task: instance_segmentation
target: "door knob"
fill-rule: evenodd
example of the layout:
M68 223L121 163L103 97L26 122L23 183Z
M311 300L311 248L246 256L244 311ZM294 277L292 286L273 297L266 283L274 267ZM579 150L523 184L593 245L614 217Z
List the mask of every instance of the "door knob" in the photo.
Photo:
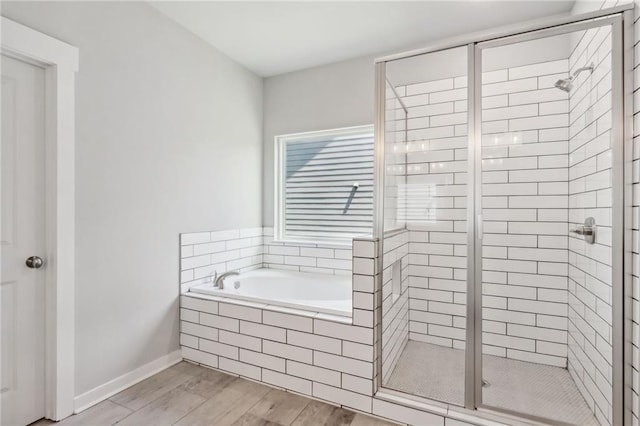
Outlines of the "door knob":
M25 263L27 267L34 269L38 269L42 267L44 263L43 259L38 256L32 256L28 258L27 258Z

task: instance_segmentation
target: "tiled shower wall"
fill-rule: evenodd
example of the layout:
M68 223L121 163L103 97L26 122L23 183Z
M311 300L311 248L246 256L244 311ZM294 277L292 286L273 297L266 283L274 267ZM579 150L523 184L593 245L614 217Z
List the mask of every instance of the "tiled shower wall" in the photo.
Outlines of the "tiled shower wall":
M483 163L485 240L484 257L484 353L560 366L566 366L567 237L568 177L568 102L566 94L553 88L553 83L568 72L568 60L559 60L483 73ZM411 195L406 214L409 231L410 339L464 349L466 302L466 269L467 125L466 78L458 77L399 87L398 91L409 108L407 170L407 193ZM424 201L414 195L424 194Z
M569 221L571 229L583 223L586 217L595 217L597 228L596 244L586 244L582 237L574 235L569 238L569 370L584 397L601 424L612 424L612 287L611 228L612 224L611 163L612 82L611 77L611 31L609 27L590 29L584 33L570 57L571 72L592 62L596 66L592 73L583 73L576 80L570 95L569 183Z
M604 389L608 389L608 384L606 380L603 381L603 374L597 370L596 363L602 360L601 356L609 351L600 336L600 348L594 350L592 340L582 338L588 336L596 338L597 334L591 326L587 328L583 327L582 331L574 324L580 322L584 325L583 317L576 315L576 308L580 310L588 305L577 297L578 292L589 301L596 303L595 312L592 308L589 316L594 314L598 316L598 302L600 307L600 312L606 317L606 305L605 300L597 298L593 293L590 297L588 292L576 285L576 273L582 283L582 277L589 280L593 280L591 274L587 274L582 268L576 267L580 262L587 261L586 265L593 264L593 260L597 261L597 253L595 259L585 256L585 251L579 247L578 243L581 241L572 236L568 251L567 249L571 271L567 271L571 284L566 286L563 282L562 276L554 278L555 283L553 286L558 286L558 290L565 291L572 304L570 316L571 322L562 319L562 315L556 315L553 322L554 326L561 330L571 329L570 339L571 351L569 355L571 362L576 361L577 357L574 353L580 348L580 360L585 362L588 366L588 370L594 375L587 375L588 379L593 382L590 386L592 392L600 392L599 401L601 405L607 407L609 403L606 396L602 393L594 383L592 377L599 375L599 382ZM634 24L634 42L635 46L634 69L634 91L636 96L634 98L634 125L633 174L633 248L633 327L632 331L633 339L633 354L632 358L633 374L633 399L632 404L634 417L632 423L636 425L640 424L638 420L640 405L638 394L640 393L640 375L638 371L640 368L640 337L639 325L640 321L640 289L640 278L638 278L640 269L640 257L639 253L640 241L638 229L640 228L639 224L640 210L640 190L637 189L640 187L640 147L640 118L640 97L636 94L640 93L640 56L638 46L640 46L640 23L638 11L638 7L636 7L636 20ZM578 205L591 195L584 196L580 194L581 191L576 191L576 185L585 185L585 191L581 192L586 192L586 179L582 182L577 184L584 176L580 176L580 172L574 166L575 156L571 160L571 178L567 177L567 182L570 178L571 182L569 201L571 208L571 219L567 218L568 223L565 231L569 226L573 227L577 223L581 222L584 216L577 216L577 211L581 215L583 209L586 205ZM423 117L423 121L428 122L428 117L430 114L426 111L432 111L436 108L442 107L447 109L440 110L452 114L459 112L463 112L462 107L465 103L463 99L459 98L458 100L452 99L453 105L447 105L431 106L425 101L423 106L418 104L410 106L410 118L416 118ZM529 323L533 318L529 312L522 312L522 316L515 312L504 311L503 309L489 308L484 311L495 315L496 322L504 322L508 329L510 323L517 324L516 317L528 318ZM574 150L585 142L578 143L576 136L576 119L579 119L575 101L577 98L572 100L570 121L573 125L571 144L571 153L574 154ZM558 153L553 155L549 154L546 158L540 157L538 161L546 162L550 165L555 162L569 168L568 158L569 148L566 152ZM498 105L491 105L492 100L512 101L515 97L516 101L519 95L516 94L507 96L502 96L498 95L493 98L488 98L484 99L484 107L488 109L492 107L498 107ZM415 232L410 235L410 248L416 245L411 243L428 243L428 235ZM611 1L605 1L601 2L593 2L589 7L593 9L615 6L618 3L624 3L624 1L619 2ZM451 149L464 148L464 141L460 141L456 145L455 127L454 134L449 130L448 140L451 144ZM461 292L464 292L464 281L460 287L456 287L455 284L459 284L455 280L438 278L443 283L451 283L451 287L445 290L452 290L456 288ZM604 164L605 156L596 154L595 165L595 169L596 173L604 171L604 168L598 169L598 161L600 161L600 167L604 167ZM455 310L450 318L442 317L440 318L448 324L453 324L454 320L459 317L459 324L464 314L455 315ZM460 250L464 249L465 239L459 239L452 248ZM546 92L539 92L539 96L549 95L553 94L558 96L562 93L551 90L546 90ZM600 236L605 238L602 242L605 247L608 243L606 241L608 229L605 228ZM432 342L440 341L441 336L431 336L427 333L427 338ZM571 70L575 69L577 58L575 53L571 58ZM584 152L577 153L584 156L583 161L589 157L593 157L594 153L586 154L586 146ZM425 302L420 301L420 305L424 306L435 300L427 298ZM524 278L525 274L516 275L516 273L507 273L508 276ZM587 347L593 359L591 361L582 348ZM545 320L545 314L537 314L536 320ZM604 226L607 222L606 220L602 221L597 217L596 218L600 225ZM559 139L557 142L568 141L569 135ZM595 204L596 209L605 207L598 207L598 196L596 192ZM584 344L589 341L589 345L579 346L576 337ZM606 372L608 369L605 363L599 363L599 366L603 368ZM428 284L431 274L430 273L425 280L418 280ZM506 240L510 238L509 234L498 235ZM451 296L446 296L448 301L455 297L455 290ZM606 191L601 193L601 201L606 198ZM412 273L409 279L412 283L416 281ZM594 397L591 402L592 406L595 409L596 402ZM538 103L540 113L543 109L543 104ZM450 340L452 346L456 345L456 339ZM514 342L515 340L506 336L503 338ZM414 307L416 303L413 299L409 301ZM556 354L559 355L566 351L566 349L562 350ZM412 333L411 338L417 337L416 333ZM412 262L411 271L416 270ZM539 308L545 308L545 304L540 304ZM600 94L602 92L604 85L600 86ZM587 393L585 393L587 399L592 399ZM426 320L426 325L425 329L428 329L429 324ZM596 87L595 96L598 96L598 90ZM598 180L597 178L591 178L592 182ZM414 251L410 250L412 260ZM410 314L415 314L416 310L412 310ZM603 415L599 413L599 417L603 420ZM587 43L587 39L584 39L582 44ZM559 102L567 99L558 98ZM569 105L564 112L569 112ZM587 392L586 389L583 385L583 392ZM591 160L592 168L595 160ZM602 264L606 266L606 262L598 262ZM579 90L573 96L579 95ZM422 100L428 99L425 95ZM549 80L556 78L550 76ZM458 127L459 132L463 127ZM552 325L549 321L547 326ZM438 113L434 112L431 114L435 115ZM452 90L458 89L455 86ZM595 73L595 78L599 75ZM400 90L405 90L405 88L400 88ZM491 324L487 323L485 325L489 326ZM544 134L541 131L539 135ZM460 173L458 176L463 177ZM548 101L554 102L552 99ZM542 143L541 139L538 143ZM600 325L604 324L600 321ZM560 106L560 103L555 104ZM515 238L520 238L516 235ZM425 251L427 246L424 246ZM425 272L428 269L424 268ZM561 346L556 347L561 349ZM583 375L585 370L582 370ZM460 109L455 110L456 107ZM585 122L584 124L590 124ZM595 191L599 189L593 189ZM586 311L584 311L586 317ZM552 319L551 317L546 319Z
M388 232L395 229L403 229L405 225L404 210L405 194L400 193L400 188L404 188L407 181L406 167L407 155L404 143L407 124L407 115L394 89L387 82L386 91L385 114L386 118L385 129L385 160L384 203L384 231Z
M409 231L403 230L385 238L383 261L382 286L382 364L383 383L389 377L408 339L409 323L409 293L408 289L409 241Z
M397 360L405 346L408 338L409 310L408 272L409 262L409 234L405 227L405 207L406 197L399 189L404 188L407 180L406 169L407 155L404 142L407 122L407 115L392 87L387 82L386 93L385 177L384 206L384 228L385 232L382 281L382 373L384 382L390 376Z
M566 367L567 261L568 171L567 167L568 139L568 94L552 87L557 79L567 77L568 60L562 59L484 73L483 80L482 140L482 199L484 228L482 265L483 273L483 351L487 354L562 367Z
M633 145L633 207L632 211L633 219L632 226L633 230L632 247L633 254L632 259L632 272L633 276L632 287L633 300L632 305L632 335L633 347L631 364L633 377L632 384L632 424L636 426L640 424L640 303L640 182L640 18L639 5L636 0L634 28L634 56L633 61L634 71L633 88L634 92L633 109L634 116Z
M635 426L640 425L640 292L640 163L640 1L633 0L635 5L633 31L633 136L632 197L632 277L632 342L633 346L631 363L632 367L632 382L631 387L632 399L631 404L633 417L630 423ZM590 2L579 0L574 7L583 9L582 11L602 9L632 2L632 0L603 0Z
M408 107L406 160L407 182L406 187L400 190L407 198L403 207L409 235L409 339L459 348L464 348L466 265L466 163L467 132L466 119L466 78L459 77L399 87L398 92Z

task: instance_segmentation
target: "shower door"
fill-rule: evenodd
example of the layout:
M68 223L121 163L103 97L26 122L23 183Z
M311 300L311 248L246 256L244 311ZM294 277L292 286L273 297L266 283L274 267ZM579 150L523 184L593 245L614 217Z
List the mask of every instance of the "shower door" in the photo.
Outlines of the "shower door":
M625 255L632 250L623 230L631 227L629 208L630 157L629 119L625 118L630 82L623 70L623 14L619 13L502 37L394 56L379 61L376 68L378 106L376 158L376 235L381 238L380 289L378 383L384 389L442 402L455 412L457 406L512 415L552 424L595 425L623 424L625 369L625 302ZM624 21L632 20L632 13L626 11Z
M468 50L466 46L416 56L387 63L385 75L385 118L383 224L381 243L383 252L382 273L382 319L381 380L383 386L417 396L461 406L465 405L465 380L467 277L467 196L469 192L468 177Z
M475 389L477 405L551 422L585 425L613 424L614 359L618 354L613 311L621 312L621 270L622 242L617 232L622 232L622 82L621 19L614 17L568 25L476 44L475 57L476 109L479 113L475 129L475 210L476 216L475 315Z

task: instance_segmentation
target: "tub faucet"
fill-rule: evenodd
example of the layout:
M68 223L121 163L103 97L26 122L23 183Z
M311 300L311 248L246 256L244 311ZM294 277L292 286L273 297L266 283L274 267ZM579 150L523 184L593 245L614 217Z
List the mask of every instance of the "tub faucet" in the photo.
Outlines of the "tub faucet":
M230 271L225 273L219 275L219 277L216 273L215 283L214 287L220 289L218 290L223 290L224 288L224 284L223 282L226 277L231 276L235 276L239 275L239 272L234 271Z

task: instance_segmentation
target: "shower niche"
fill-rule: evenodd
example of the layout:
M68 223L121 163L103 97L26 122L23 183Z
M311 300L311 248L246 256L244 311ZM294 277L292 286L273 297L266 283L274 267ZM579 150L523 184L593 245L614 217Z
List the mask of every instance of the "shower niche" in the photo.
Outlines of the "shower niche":
M382 242L381 282L382 299L380 387L455 406L481 408L547 422L582 425L615 425L619 400L616 360L621 356L622 341L617 330L622 324L622 255L623 206L618 185L622 185L622 18L618 15L512 36L384 60L378 62L379 120L378 158L384 158L384 170L380 169L377 230ZM394 288L396 267L401 259L401 286ZM591 223L594 238L586 238Z

